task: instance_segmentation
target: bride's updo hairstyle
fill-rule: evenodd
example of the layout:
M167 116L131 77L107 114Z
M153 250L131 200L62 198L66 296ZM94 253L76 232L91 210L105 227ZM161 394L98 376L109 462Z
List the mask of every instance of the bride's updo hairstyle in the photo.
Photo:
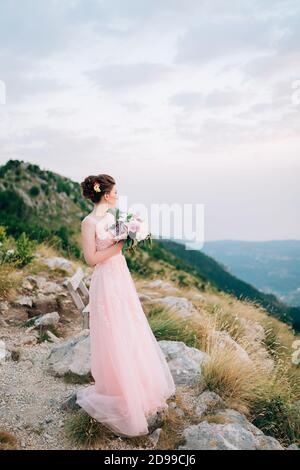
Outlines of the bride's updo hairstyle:
M110 192L115 183L114 178L109 175L105 174L99 174L101 175L94 176L94 175L86 177L80 185L82 190L83 197L90 200L94 203L98 203L103 195Z

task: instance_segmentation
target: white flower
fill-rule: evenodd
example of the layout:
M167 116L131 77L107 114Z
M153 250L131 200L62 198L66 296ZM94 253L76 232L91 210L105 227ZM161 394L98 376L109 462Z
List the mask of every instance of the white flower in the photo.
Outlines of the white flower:
M6 254L9 255L10 255L14 254L15 250L14 249L11 249L7 250Z
M127 217L128 213L124 212L120 212L119 215L118 220L120 221L124 221L124 223L127 219Z

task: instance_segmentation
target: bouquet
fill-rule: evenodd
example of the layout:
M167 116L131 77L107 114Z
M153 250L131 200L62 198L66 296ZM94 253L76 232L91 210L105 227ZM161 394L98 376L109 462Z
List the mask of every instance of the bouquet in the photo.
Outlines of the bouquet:
M127 249L134 251L137 246L141 244L147 244L152 245L152 236L148 229L148 224L146 219L141 218L138 214L122 211L118 207L117 209L108 209L107 213L111 213L114 217L114 223L107 227L108 232L109 232L113 235L113 239L117 242L124 239L124 243L122 249L122 253L123 255Z

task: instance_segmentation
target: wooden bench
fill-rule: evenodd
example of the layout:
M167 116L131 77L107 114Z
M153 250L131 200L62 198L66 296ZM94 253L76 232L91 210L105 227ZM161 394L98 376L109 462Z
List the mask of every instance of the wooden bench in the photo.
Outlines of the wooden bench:
M80 312L82 316L82 325L83 329L89 329L89 292L84 282L84 273L82 268L78 268L74 275L68 280L67 286L73 300L76 306Z

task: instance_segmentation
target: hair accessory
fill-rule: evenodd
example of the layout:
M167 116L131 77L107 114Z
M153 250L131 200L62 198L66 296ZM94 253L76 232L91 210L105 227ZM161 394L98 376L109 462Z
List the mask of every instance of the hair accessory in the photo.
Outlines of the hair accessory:
M97 192L101 192L100 184L98 183L97 182L94 186L94 191Z

